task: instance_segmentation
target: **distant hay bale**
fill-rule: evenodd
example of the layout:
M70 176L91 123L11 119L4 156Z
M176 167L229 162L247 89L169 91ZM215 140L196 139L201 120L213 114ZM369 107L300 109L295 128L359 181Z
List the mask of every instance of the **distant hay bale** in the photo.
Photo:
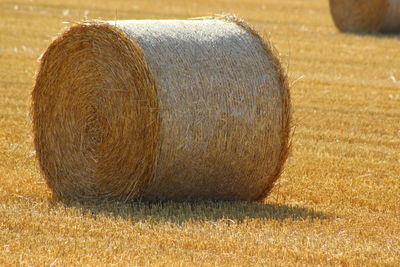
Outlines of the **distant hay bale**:
M83 199L94 198L120 200L258 200L266 196L279 176L288 154L291 116L289 91L286 77L278 59L269 43L264 42L255 31L239 19L227 16L186 20L159 20L96 22L79 24L71 27L53 42L43 55L32 94L32 106L34 141L40 167L49 186L58 197L70 199Z
M339 30L346 32L400 32L400 0L330 0L330 9L334 21Z

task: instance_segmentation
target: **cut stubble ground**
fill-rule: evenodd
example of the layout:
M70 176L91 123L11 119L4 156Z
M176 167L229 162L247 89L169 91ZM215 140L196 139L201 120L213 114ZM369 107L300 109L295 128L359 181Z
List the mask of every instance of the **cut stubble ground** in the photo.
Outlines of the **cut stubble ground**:
M327 1L310 0L234 1L172 1L167 5L162 1L115 1L111 3L102 0L86 3L75 0L57 2L43 1L2 1L0 5L0 163L0 266L83 265L238 265L398 265L400 257L400 156L400 72L398 35L360 35L339 33L331 20ZM268 35L282 55L283 65L287 67L292 85L295 132L292 152L283 175L265 203L141 203L61 202L53 199L36 165L32 141L30 111L30 94L38 64L37 59L57 33L65 26L61 22L100 18L104 19L181 18L203 16L217 13L233 13L242 17Z

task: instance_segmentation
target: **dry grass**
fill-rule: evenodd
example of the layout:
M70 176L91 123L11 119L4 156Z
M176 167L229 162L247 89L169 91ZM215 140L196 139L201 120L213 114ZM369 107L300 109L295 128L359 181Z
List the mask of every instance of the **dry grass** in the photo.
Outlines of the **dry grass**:
M164 1L95 1L90 3L74 0L57 3L47 0L37 1L1 1L0 6L0 198L0 265L66 266L73 264L102 265L154 264L163 265L263 265L398 265L400 256L400 173L399 169L400 125L400 88L399 35L356 35L339 33L334 26L329 13L328 1L312 0L281 0L171 1L166 5ZM64 21L88 18L118 19L133 18L183 18L224 12L235 13L269 34L289 68L290 82L297 81L292 91L296 132L293 142L293 152L285 172L265 204L221 203L178 204L174 203L125 205L116 203L62 203L52 200L50 193L39 173L34 160L29 109L29 100L35 72L38 66L37 58L48 45L51 37L62 29Z

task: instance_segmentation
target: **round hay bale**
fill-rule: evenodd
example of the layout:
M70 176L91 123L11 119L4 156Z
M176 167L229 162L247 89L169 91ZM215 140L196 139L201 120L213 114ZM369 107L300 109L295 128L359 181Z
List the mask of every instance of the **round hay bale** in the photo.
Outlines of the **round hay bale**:
M330 0L330 10L335 24L339 30L346 32L400 32L400 0Z
M53 42L43 54L32 95L32 106L34 143L39 164L49 186L58 197L70 199L96 198L118 200L259 200L266 196L279 176L288 155L291 117L290 98L286 76L270 44L263 41L255 31L238 18L226 16L186 20L139 20L84 23L72 26Z

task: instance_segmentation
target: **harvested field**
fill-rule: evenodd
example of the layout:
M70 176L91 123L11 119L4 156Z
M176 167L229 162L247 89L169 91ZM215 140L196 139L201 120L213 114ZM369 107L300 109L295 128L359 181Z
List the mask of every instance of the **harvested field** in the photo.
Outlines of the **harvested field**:
M399 266L400 252L400 88L399 35L360 35L339 33L330 16L329 1L311 0L283 0L167 1L109 1L99 0L88 3L76 0L54 1L45 0L21 1L0 1L0 266L141 265L304 265L380 265ZM53 39L65 26L64 22L98 18L106 20L123 19L181 19L221 13L231 13L240 16L269 37L280 53L284 68L288 70L292 99L295 130L292 153L282 176L264 203L226 202L204 203L142 203L126 204L114 202L61 202L54 199L39 171L35 158L30 111L30 98L39 57Z

